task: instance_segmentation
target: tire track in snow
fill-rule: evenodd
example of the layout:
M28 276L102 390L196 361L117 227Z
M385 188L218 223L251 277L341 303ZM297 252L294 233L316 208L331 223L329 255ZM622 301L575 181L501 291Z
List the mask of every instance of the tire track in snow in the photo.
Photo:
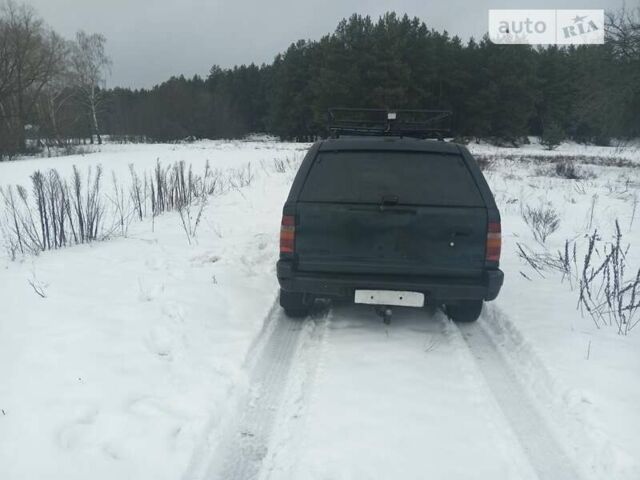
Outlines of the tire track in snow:
M256 478L260 471L263 460L267 454L271 433L287 383L292 359L297 348L300 334L304 327L304 322L291 320L284 316L277 308L273 313L275 325L265 345L257 358L250 374L250 386L248 394L242 403L237 419L226 431L219 443L220 446L205 478L213 480L219 479L232 480L247 480Z
M313 312L309 320L305 323L303 332L299 341L299 346L294 357L289 375L289 380L283 396L282 403L270 441L268 454L263 463L259 478L263 480L273 478L297 478L292 472L301 453L299 439L304 438L304 431L308 417L308 410L318 374L327 345L327 335L328 325L332 318L332 309L322 307Z
M429 310L404 310L387 326L362 305L331 308L308 341L303 340L295 358L295 365L290 374L290 385L297 386L292 399L288 393L279 414L269 447L269 452L260 473L260 479L336 478L446 478L442 472L449 472L453 478L465 478L481 470L480 478L539 479L537 474L520 442L483 376L459 329L440 312ZM367 449L368 435L377 436L376 429L362 431L363 447L357 447L359 440L354 443L341 443L340 432L343 427L351 428L353 410L338 410L334 393L341 384L347 391L353 387L363 401L355 416L367 423L370 418L384 432L386 428L404 430L403 421L416 422L415 418L422 418L419 429L395 437L398 441L380 460L380 470L351 467L360 462L379 461L355 454L350 460L337 452ZM451 447L460 439L467 441L480 465L472 461L468 466L447 468L447 455L431 459L430 474L424 474L423 461L429 461L429 446L424 451L404 453L399 445L408 438L433 446L445 445L441 452L458 452ZM350 370L350 358L359 363L355 375L361 379L378 370L391 356L400 368L409 370L409 375L402 371L388 386L397 388L378 389L380 383L374 376L362 382L345 383L336 369ZM366 410L376 401L365 395L381 395L381 403L398 404L397 409L416 413L433 408L415 399L429 398L429 389L435 394L433 400L444 407L430 420L435 420L435 425L421 416L377 416L381 410ZM357 345L365 347L373 340L377 361L358 361L363 352ZM423 389L415 388L422 380L419 375L411 375L417 369L433 378L423 380L428 386ZM300 368L307 385L300 387L294 376ZM484 446L487 456L477 455L484 447L476 449L472 441ZM456 416L452 426L445 420L449 415ZM301 368L306 360L312 364L312 369ZM414 393L399 398L397 391ZM432 389L442 389L446 392L443 396ZM325 425L333 433L328 437L325 432ZM406 403L402 398L410 396L414 398ZM467 415L469 423L458 419ZM441 429L451 430L453 434L443 433ZM334 420L340 425L331 429ZM338 415L322 415L328 411ZM347 462L343 469L339 466L342 462ZM405 352L417 352L417 356Z
M540 480L577 480L581 478L567 455L547 426L545 421L518 380L516 373L505 360L489 335L480 323L458 325L461 334L474 357L497 402L511 426L537 475Z

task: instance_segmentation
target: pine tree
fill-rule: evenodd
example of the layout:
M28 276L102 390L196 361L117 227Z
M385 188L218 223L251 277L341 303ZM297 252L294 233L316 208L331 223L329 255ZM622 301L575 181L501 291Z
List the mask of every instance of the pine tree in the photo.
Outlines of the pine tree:
M543 133L541 137L541 144L545 146L549 150L553 150L559 146L566 137L564 131L556 121L549 121L544 127Z

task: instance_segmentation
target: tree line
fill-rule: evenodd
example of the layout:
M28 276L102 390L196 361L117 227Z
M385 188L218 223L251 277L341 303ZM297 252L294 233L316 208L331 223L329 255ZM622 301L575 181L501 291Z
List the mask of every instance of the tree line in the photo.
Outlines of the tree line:
M101 141L102 102L106 95L105 77L111 62L105 51L106 39L101 35L79 31L73 40L66 40L49 28L30 6L9 1L1 6L0 13L0 158L45 147L60 146L86 139Z
M420 19L388 13L376 19L355 14L339 23L335 31L317 40L298 40L269 64L236 66L231 68L212 67L207 77L174 77L150 89L105 88L104 80L111 62L105 52L105 38L80 32L72 42L60 38L28 7L8 3L0 17L0 153L83 141L100 141L100 133L116 139L140 141L172 141L190 138L234 138L261 131L286 139L307 140L327 135L326 114L328 107L448 108L454 112L452 134L459 137L480 138L501 144L517 144L529 135L540 135L550 146L566 139L606 145L611 139L640 137L640 9L608 12L605 45L532 47L525 45L495 45L486 38L464 42L459 37L431 29Z

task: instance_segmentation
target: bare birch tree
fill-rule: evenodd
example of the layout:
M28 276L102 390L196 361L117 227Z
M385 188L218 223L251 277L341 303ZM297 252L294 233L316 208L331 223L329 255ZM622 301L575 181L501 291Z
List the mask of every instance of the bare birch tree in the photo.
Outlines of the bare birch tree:
M70 101L74 98L75 91L72 87L73 83L71 79L70 54L73 43L66 40L61 48L65 51L60 65L55 74L44 88L42 92L40 105L42 120L47 124L49 140L47 146L51 145L51 140L60 147L64 142L62 138L58 117L60 112L65 106Z
M111 60L105 51L106 38L100 34L88 34L83 31L79 31L76 36L76 40L72 47L71 60L72 77L74 86L77 90L81 100L87 110L90 120L93 134L91 139L92 144L94 134L97 138L98 144L102 143L98 119L98 113L104 98L103 94L106 84L106 76L111 66Z

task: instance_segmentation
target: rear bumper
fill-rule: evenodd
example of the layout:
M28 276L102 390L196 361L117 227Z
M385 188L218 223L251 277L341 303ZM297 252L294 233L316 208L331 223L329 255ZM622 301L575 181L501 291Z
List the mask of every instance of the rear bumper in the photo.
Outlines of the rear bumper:
M277 264L277 275L280 286L284 291L302 292L316 296L353 298L354 290L359 289L400 290L423 292L428 303L444 303L448 301L471 300L484 300L489 301L496 298L503 283L504 275L502 271L498 269L484 271L480 278L461 278L385 275L301 272L293 270L293 261L281 260Z

